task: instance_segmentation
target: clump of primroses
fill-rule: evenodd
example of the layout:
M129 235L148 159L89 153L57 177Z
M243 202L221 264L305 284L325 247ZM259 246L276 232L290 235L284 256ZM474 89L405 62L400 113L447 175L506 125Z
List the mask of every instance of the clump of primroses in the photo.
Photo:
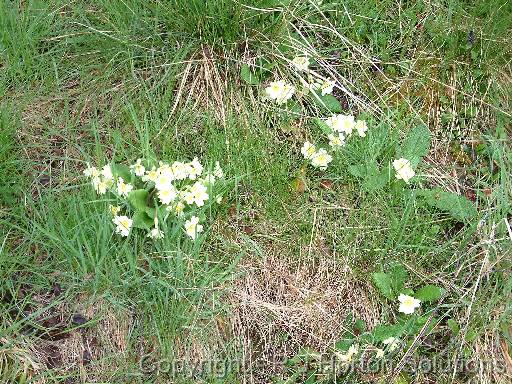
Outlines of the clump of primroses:
M224 173L218 161L211 170L206 170L197 158L189 162L176 161L172 163L162 162L154 163L140 159L128 167L120 165L105 165L101 169L88 165L83 173L90 181L97 194L102 195L107 195L118 204L108 206L115 228L115 232L123 237L127 237L134 228L139 228L147 231L147 237L154 239L160 239L165 236L163 223L171 220L178 219L184 221L183 230L193 241L204 228L200 223L201 219L197 215L200 210L208 201L212 200L219 205L222 201L222 196L219 192L225 184Z
M347 139L356 132L359 137L365 137L368 129L366 121L362 120L356 120L354 116L350 115L337 114L320 120L327 132L327 136L331 150L336 151L345 145ZM317 149L316 146L308 141L306 141L300 151L305 159L310 161L313 166L322 170L325 170L333 158L324 147Z

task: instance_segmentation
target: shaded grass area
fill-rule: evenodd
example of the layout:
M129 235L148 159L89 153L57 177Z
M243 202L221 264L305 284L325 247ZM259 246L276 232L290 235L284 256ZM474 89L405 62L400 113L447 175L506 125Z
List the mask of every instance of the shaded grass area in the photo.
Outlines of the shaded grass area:
M367 276L398 261L406 264L416 282L434 282L444 287L450 298L439 308L460 324L460 334L452 335L444 320L415 353L435 355L448 346L448 359L461 353L477 360L487 353L506 362L505 352L510 347L510 5L505 1L323 4L321 5L276 2L4 2L0 6L0 89L3 95L0 130L2 244L0 249L2 275L2 381L13 382L28 378L61 382L66 376L78 381L151 381L159 359L236 361L222 382L238 382L250 376L252 362L270 350L283 361L303 347L324 348L341 335L329 328L329 337L300 338L292 327L294 318L279 317L263 305L249 310L259 316L238 319L232 327L232 313L238 310L240 275L244 274L256 290L264 280L271 289L258 291L255 296L265 304L293 305L272 291L286 285L272 275L272 267L261 267L266 261L279 258L279 270L294 277L294 271L304 265L311 277L324 258L330 262L329 272L351 283L339 288L347 303L358 300L357 291L370 296L378 310L365 312L359 302L355 315L365 316L375 323L393 321L393 303L378 296ZM158 245L136 236L126 242L114 238L107 215L108 202L98 201L79 176L86 162L131 161L137 158L191 158L221 160L233 186L223 207L211 214L212 229L203 243L192 245L177 234ZM362 102L338 93L349 112L372 112L369 145L353 143L326 173L304 170L299 151L304 139L320 136L305 119L295 122L260 104L258 90L248 87L237 78L242 60L252 64L260 56L280 63L276 69L288 77L288 66L284 58L291 58L300 47L323 58L318 67L350 89ZM422 186L441 186L471 198L479 208L479 217L472 222L458 223L399 189L370 192L347 169L347 164L375 159L375 146L372 146L372 129L380 125L388 127L381 165L407 133L419 121L427 124L436 139L422 171L427 176ZM284 375L282 368L268 370L259 379L267 383L275 375ZM304 183L304 191L292 183L299 176ZM91 322L77 324L77 313ZM54 351L60 336L66 345ZM265 341L266 320L272 330ZM260 340L251 332L264 332ZM270 269L268 275L253 272Z

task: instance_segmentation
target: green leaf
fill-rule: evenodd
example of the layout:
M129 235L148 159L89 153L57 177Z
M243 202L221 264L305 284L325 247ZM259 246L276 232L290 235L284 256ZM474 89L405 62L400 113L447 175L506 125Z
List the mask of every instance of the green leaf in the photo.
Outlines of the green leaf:
M364 178L364 177L366 174L366 166L361 164L357 165L349 165L348 168L349 173L353 176L359 178Z
M431 137L430 132L427 126L423 125L418 125L412 129L403 144L400 156L410 160L413 167L417 165L421 160L421 158L427 155L430 147Z
M447 320L447 325L455 336L458 335L459 331L460 331L460 327L458 323L458 322L451 318Z
M354 342L353 339L344 339L337 341L335 344L335 349L342 351L347 351Z
M241 77L247 84L254 85L259 85L261 82L257 75L252 72L248 64L242 64L240 73Z
M133 227L141 229L148 229L152 227L153 225L153 220L148 216L146 212L142 211L138 210L140 211L136 211L132 219L133 221Z
M466 333L465 338L467 342L471 342L475 340L478 335L478 333L474 328L470 328Z
M382 295L391 300L394 300L395 298L393 294L392 284L392 280L388 274L382 272L372 273L372 278L374 282L374 283Z
M390 337L394 337L399 338L402 330L402 327L399 325L377 325L372 331L371 333L375 342L381 342L386 339Z
M328 110L333 113L341 113L342 111L342 107L340 102L332 95L327 95L321 96L323 95L317 93L317 94L313 95L313 99L317 105Z
M362 185L364 189L370 192L376 191L382 189L386 185L389 180L389 173L386 171L380 171L376 164L371 163L367 165L366 173Z
M261 81L265 79L270 76L273 72L274 67L277 66L277 62L274 61L270 62L268 60L263 58L256 59L256 63L254 71L255 72L255 76Z
M135 210L145 210L147 206L148 195L149 195L148 191L144 189L139 189L137 190L133 190L129 193L128 198L129 203L130 203Z
M284 105L282 110L280 112L282 116L283 117L289 120L294 120L301 116L302 114L302 106L298 102L294 100L290 100Z
M396 292L400 292L403 288L408 276L408 272L402 264L395 264L389 269L389 274L391 278L392 289Z
M163 217L165 215L166 211L166 207L164 206L152 207L146 206L144 209L144 210L151 219L153 219L155 218L155 214L158 214L159 217Z
M322 131L325 135L328 135L333 133L333 131L331 127L325 123L322 119L318 118L314 118L313 121Z
M414 195L423 197L428 205L436 208L447 213L457 220L462 221L468 220L476 217L477 211L474 205L465 197L454 193L444 191L439 188L432 190L416 190Z
M420 289L416 292L415 297L423 302L434 302L440 299L444 292L443 288L432 285L426 285Z
M115 176L120 177L126 182L130 182L131 178L131 174L130 169L128 166L121 164L114 164L111 166L112 170L112 171Z
M365 321L361 319L357 319L354 324L354 329L362 333L363 332L366 330L366 323Z

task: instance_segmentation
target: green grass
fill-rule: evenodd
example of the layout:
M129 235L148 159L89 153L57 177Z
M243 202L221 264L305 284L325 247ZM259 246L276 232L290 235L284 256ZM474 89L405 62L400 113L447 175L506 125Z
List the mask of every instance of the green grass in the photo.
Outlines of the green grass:
M4 1L0 5L0 380L4 382L127 382L280 382L305 382L305 377L282 364L304 348L327 352L335 343L325 335L347 336L327 321L303 321L291 315L311 302L303 313L366 319L369 327L398 323L397 303L382 296L369 277L403 263L409 273L406 289L431 284L443 287L447 294L431 307L438 323L393 359L396 364L407 349L414 359L436 357L445 363L463 357L477 364L492 355L493 362L474 374L480 382L507 382L507 372L495 377L492 372L507 366L505 348L512 354L510 248L511 181L510 134L510 38L511 4L504 0L401 2L258 1L52 1ZM195 244L185 237L178 222L170 223L165 239L155 243L136 231L127 239L114 235L106 199L97 196L81 174L87 162L98 165L111 161L129 164L138 159L191 159L196 155L207 165L220 160L228 179L224 202L207 210L206 233ZM344 85L350 93L336 92L345 112L364 115L370 128L367 138L350 141L325 172L313 169L303 159L299 150L306 139L327 146L326 137L310 118L327 114L309 95L301 99L299 119L260 99L262 86L276 78L296 79L287 61L303 51L317 58L316 70ZM400 154L411 131L423 123L432 136L429 151L416 170L420 176L409 186L390 181L378 186L377 175L385 177L391 161ZM413 191L437 188L467 197L477 209L477 216L459 220ZM460 370L414 377L404 369L397 378L388 373L369 379L355 372L337 380L355 382L467 382L469 378ZM165 372L165 362L180 360L231 363L222 378L205 370L196 377ZM240 77L241 63L253 70L273 64L261 85L248 85ZM327 305L319 298L342 282L348 284L340 294L344 305ZM269 264L286 265L290 274L264 274ZM241 296L249 293L258 298L245 313ZM89 321L80 327L70 319L79 313ZM333 382L316 372L311 382ZM269 358L276 358L277 366L266 365ZM333 268L325 277L324 262Z

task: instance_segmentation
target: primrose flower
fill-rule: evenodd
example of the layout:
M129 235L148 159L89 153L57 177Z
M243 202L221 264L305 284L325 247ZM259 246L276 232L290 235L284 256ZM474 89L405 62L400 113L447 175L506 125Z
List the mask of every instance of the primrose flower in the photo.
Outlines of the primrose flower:
M295 87L291 85L286 83L283 79L279 81L271 82L267 88L265 88L265 94L267 98L274 100L279 104L283 104L287 102L291 98L295 92Z
M332 94L334 87L336 83L335 80L331 80L327 79L325 80L324 80L320 83L319 87L321 91L322 96L324 96L328 94Z
M164 175L165 179L168 180L172 181L176 178L175 177L172 167L169 164L161 162L159 162L159 166L157 170L159 176Z
M125 183L123 179L120 177L118 178L117 187L117 193L122 196L126 197L133 189L133 187L131 184L127 183Z
M330 162L332 161L332 156L329 155L325 149L322 148L315 152L311 158L311 164L315 167L317 167L321 169L321 170L325 170Z
M163 171L165 172L160 172L158 177L156 178L155 183L155 188L158 190L164 190L168 189L173 188L172 184L173 178L171 173L167 172Z
M100 175L100 173L95 166L89 166L89 163L88 166L83 172L83 174L87 177L94 178L98 178Z
M399 339L398 339L394 337L390 337L384 340L383 339L383 344L387 345L390 352L391 352L398 348L399 344Z
M126 237L128 236L133 223L132 219L131 219L126 216L114 216L113 221L116 226L116 233L122 234L121 235L121 236Z
M105 180L106 181L113 181L113 175L112 171L111 166L107 164L102 169L101 173Z
M188 176L190 180L195 180L198 176L202 175L203 167L196 156L189 164L190 168L189 169Z
M150 232L148 233L147 237L154 239L162 239L164 236L163 232L159 229L155 227L156 228L152 228Z
M355 129L357 130L358 134L360 137L364 137L366 136L366 132L368 129L366 121L362 120L357 120L355 124Z
M185 204L183 202L179 201L174 205L173 210L174 208L174 213L178 216L184 215L183 214L185 208Z
M94 179L93 177L92 183L93 187L98 194L101 195L105 194L110 184L109 182L108 182L104 179L100 177L95 177Z
M224 177L224 173L220 165L219 161L216 161L214 170L213 174L216 178L221 179Z
M165 187L167 188L160 189L158 192L158 197L162 204L167 205L171 203L177 196L177 192L175 187L171 184L170 184Z
M184 226L185 228L186 234L192 238L194 240L196 237L198 233L203 231L203 226L199 223L199 219L197 216L193 216L190 218L191 219L186 221Z
M157 167L152 167L152 169L148 171L147 170L145 174L142 178L142 180L146 182L149 181L156 182L157 179L159 175L159 171L155 168Z
M311 159L314 154L315 154L316 150L316 149L315 145L314 145L308 141L306 141L301 149L301 153L302 153L305 159Z
M302 71L307 72L309 68L308 68L310 64L309 58L305 56L298 56L300 57L295 57L292 61L293 68L294 66L298 71Z
M291 85L287 84L286 84L283 90L283 91L282 95L275 101L279 104L283 104L285 103L294 95L295 91L295 87Z
M200 182L196 182L189 189L186 193L184 198L188 205L195 203L199 207L204 206L204 201L208 200L209 196L207 192L207 187Z
M154 228L151 229L147 236L148 237L154 239L160 239L164 237L164 235L162 231L158 228L158 219L159 218L155 217L154 222Z
M380 358L384 357L385 352L384 351L383 349L377 348L376 351L376 358L380 359Z
M357 345L351 345L348 350L345 354L337 354L337 356L340 360L341 361L345 363L349 363L352 362L354 356L358 353L358 349Z
M114 216L117 216L120 211L121 211L121 207L117 206L109 205L109 209L110 213Z
M331 128L335 131L343 133L347 136L351 134L356 124L354 118L355 117L351 115L347 115L337 114L339 115L334 115L326 119L325 118L325 123Z
M171 165L171 170L173 175L176 180L183 180L187 178L188 177L192 167L190 164L186 164L182 162L176 161Z
M337 135L333 134L329 134L328 137L329 141L329 145L334 148L338 148L344 145L345 145L345 137L342 132Z
M223 196L221 195L217 195L216 198L216 200L215 200L217 204L221 204L223 199Z
M395 176L397 179L401 179L403 180L408 184L410 179L415 176L415 172L412 168L410 161L404 158L402 158L394 160L392 164L396 172Z
M141 159L137 159L136 163L130 166L130 168L135 175L139 177L140 177L144 176L145 172L145 168L141 163L142 160Z
M413 314L416 308L420 307L421 303L421 301L411 296L400 294L398 299L400 303L399 308L399 312L401 312L405 314Z

